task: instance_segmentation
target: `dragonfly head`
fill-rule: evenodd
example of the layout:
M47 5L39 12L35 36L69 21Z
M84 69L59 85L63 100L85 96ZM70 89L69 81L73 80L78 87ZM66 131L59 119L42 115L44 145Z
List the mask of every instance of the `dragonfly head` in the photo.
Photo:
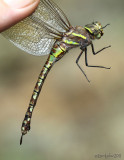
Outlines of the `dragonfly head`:
M107 25L109 25L108 23L106 26L102 27L102 25L98 22L93 22L93 23L85 25L85 29L90 33L91 37L91 39L99 39L103 36L104 32L103 31L103 27L104 29Z

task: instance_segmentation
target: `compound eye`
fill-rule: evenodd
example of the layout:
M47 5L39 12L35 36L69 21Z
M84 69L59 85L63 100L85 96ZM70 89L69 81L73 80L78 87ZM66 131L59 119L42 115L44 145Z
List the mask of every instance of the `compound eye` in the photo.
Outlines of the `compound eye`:
M100 33L95 37L98 39L102 38L101 37L101 34Z

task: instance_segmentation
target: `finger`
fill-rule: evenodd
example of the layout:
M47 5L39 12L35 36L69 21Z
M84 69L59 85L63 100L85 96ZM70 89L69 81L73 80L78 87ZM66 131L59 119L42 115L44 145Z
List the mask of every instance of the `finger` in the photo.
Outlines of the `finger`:
M1 32L6 29L10 27L18 22L31 14L36 8L37 7L40 0L0 0L0 32Z

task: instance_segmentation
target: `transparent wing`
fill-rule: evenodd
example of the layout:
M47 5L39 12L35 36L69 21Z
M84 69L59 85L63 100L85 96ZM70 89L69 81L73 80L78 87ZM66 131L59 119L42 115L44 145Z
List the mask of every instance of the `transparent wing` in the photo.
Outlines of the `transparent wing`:
M37 55L37 56L49 54L51 49L57 38L61 38L63 33L63 32L67 32L69 30L70 24L68 20L62 10L51 0L40 0L39 6L33 14L22 21L18 23L9 29L3 32L2 34L13 43L18 47L23 50L29 53L30 54Z

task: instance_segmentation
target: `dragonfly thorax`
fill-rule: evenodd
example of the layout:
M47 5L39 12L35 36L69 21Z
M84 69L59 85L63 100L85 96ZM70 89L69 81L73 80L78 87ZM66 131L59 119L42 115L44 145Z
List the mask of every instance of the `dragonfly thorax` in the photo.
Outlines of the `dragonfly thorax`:
M91 43L91 39L89 34L86 30L86 29L80 26L76 26L76 27L71 28L68 33L67 31L63 37L62 42L64 42L68 48L69 49L84 45L86 41L87 45Z

